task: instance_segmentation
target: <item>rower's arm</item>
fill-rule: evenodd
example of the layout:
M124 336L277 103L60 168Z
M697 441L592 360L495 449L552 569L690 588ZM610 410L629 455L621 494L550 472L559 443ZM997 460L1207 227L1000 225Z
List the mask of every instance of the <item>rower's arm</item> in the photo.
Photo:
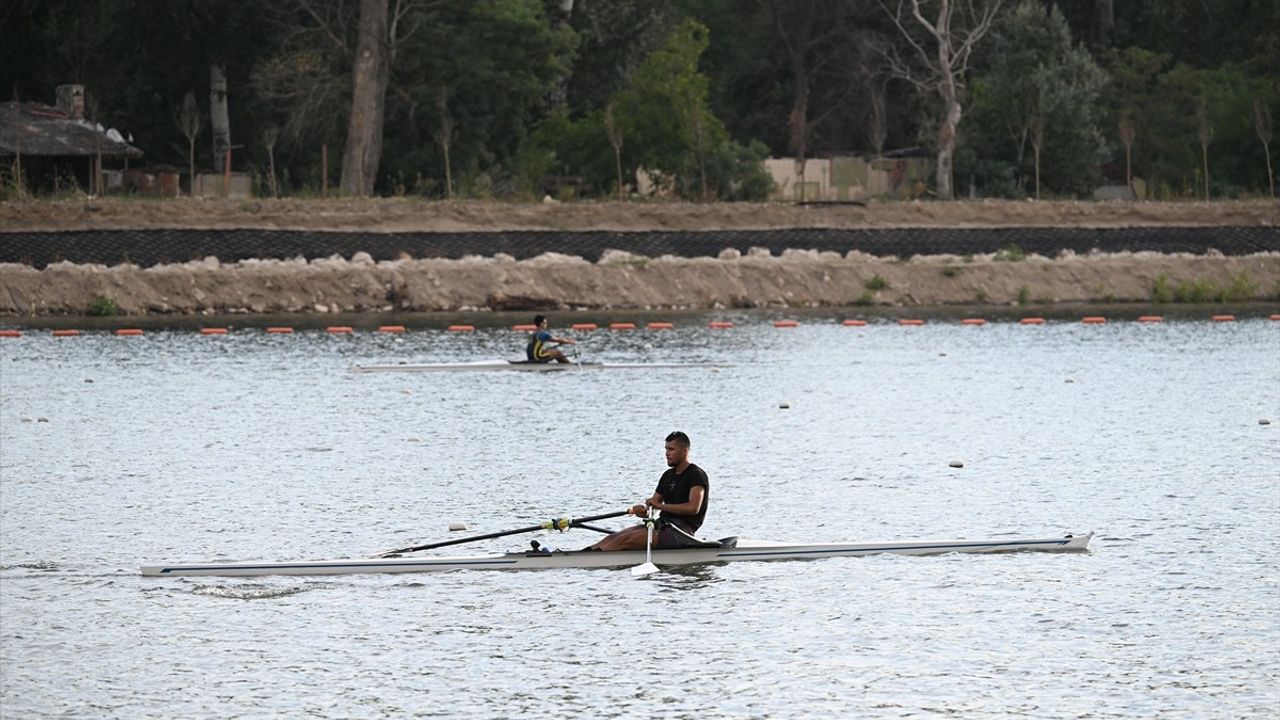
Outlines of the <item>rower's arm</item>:
M704 500L706 488L700 485L691 487L689 495L689 501L684 503L670 504L662 502L661 496L657 493L650 499L649 504L661 511L678 515L696 515L700 510Z

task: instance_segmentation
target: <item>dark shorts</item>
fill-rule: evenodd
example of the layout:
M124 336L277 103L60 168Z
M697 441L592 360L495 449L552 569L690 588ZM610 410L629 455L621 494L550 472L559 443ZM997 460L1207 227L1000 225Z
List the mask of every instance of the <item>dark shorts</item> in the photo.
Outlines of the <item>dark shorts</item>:
M675 549L697 547L703 544L694 536L694 531L682 523L660 519L656 531L656 540L655 547L659 549Z

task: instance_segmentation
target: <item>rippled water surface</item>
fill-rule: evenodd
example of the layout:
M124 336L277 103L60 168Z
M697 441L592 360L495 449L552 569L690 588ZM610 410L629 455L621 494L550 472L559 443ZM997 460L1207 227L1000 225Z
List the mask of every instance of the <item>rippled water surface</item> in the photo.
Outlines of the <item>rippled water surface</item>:
M0 341L0 709L3 718L551 717L1262 717L1280 705L1280 323L1266 321L959 326L955 322L846 328L817 316L793 330L775 330L766 316L742 315L733 331L707 331L704 317L667 332L591 333L583 351L598 360L728 361L725 370L520 374L356 375L352 363L472 359L517 353L524 340L511 332L267 336L255 330L202 338L186 329L121 339L101 332L64 340L37 333ZM607 513L647 495L663 468L662 437L683 428L713 485L706 535L804 541L963 538L1097 531L1090 553L875 557L694 567L634 580L626 570L570 570L314 578L141 578L142 562L338 558L447 537L450 521L487 533L561 515ZM579 530L531 537L562 547L584 546L598 536ZM521 548L524 536L491 541L462 551Z

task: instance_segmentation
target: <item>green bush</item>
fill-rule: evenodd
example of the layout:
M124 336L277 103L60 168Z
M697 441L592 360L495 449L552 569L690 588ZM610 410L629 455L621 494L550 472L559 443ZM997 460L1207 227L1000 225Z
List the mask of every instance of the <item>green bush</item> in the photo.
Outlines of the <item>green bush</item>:
M1246 270L1242 270L1238 273L1232 275L1229 285L1221 292L1221 299L1226 302L1241 302L1251 300L1258 294L1258 284L1252 280Z
M1029 287L1027 285L1023 285L1019 290L1018 295L1018 299L1017 301L1019 305L1028 305L1030 301L1031 292Z
M859 298L855 300L854 304L857 306L869 306L874 304L875 299L873 293L868 290L863 292Z
M1155 303L1171 303L1175 298L1174 290L1167 273L1161 272L1157 277L1154 284L1152 292L1152 298Z
M1207 279L1202 278L1192 282L1180 282L1176 291L1177 301L1181 303L1204 303L1220 299L1221 293L1213 282Z
M884 278L877 274L864 283L866 288L871 291L879 291L888 287L888 283Z
M99 296L94 298L90 303L87 309L86 314L90 316L99 317L105 317L114 316L119 314L119 309L115 301L106 297Z
M1025 260L1027 254L1018 244L1012 243L997 251L994 256L995 261L1019 262Z
M953 265L945 265L942 270L943 275L950 278L958 276L961 271L960 267Z

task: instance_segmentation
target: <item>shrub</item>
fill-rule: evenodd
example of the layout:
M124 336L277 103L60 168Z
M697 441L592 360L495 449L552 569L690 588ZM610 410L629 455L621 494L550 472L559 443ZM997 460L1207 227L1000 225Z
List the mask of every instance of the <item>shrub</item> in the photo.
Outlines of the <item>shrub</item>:
M1017 262L1025 260L1027 254L1018 244L1012 243L1003 247L995 253L994 258L997 261Z
M861 296L854 301L855 306L868 306L873 305L875 299L873 293L869 290L863 292Z
M947 277L955 277L959 275L961 271L960 267L953 265L945 265L942 270L942 274Z
M1176 291L1177 301L1181 303L1205 303L1221 298L1221 293L1212 281L1202 278L1192 282L1180 282Z
M877 274L867 281L866 281L865 286L868 290L875 291L879 291L888 287L888 283L884 278Z
M1240 272L1231 276L1230 284L1221 292L1221 299L1226 302L1241 302L1253 299L1258 294L1258 284L1252 280L1246 270L1241 270Z
M114 316L119 314L119 309L115 301L109 298L100 296L94 298L90 303L87 309L86 314L90 316L99 317L105 317Z
M1152 292L1152 298L1155 303L1169 303L1174 301L1174 291L1167 273L1161 272L1157 277L1154 284Z
M1023 285L1019 290L1018 295L1018 299L1017 301L1019 305L1025 305L1029 304L1031 292L1029 287L1027 285Z

